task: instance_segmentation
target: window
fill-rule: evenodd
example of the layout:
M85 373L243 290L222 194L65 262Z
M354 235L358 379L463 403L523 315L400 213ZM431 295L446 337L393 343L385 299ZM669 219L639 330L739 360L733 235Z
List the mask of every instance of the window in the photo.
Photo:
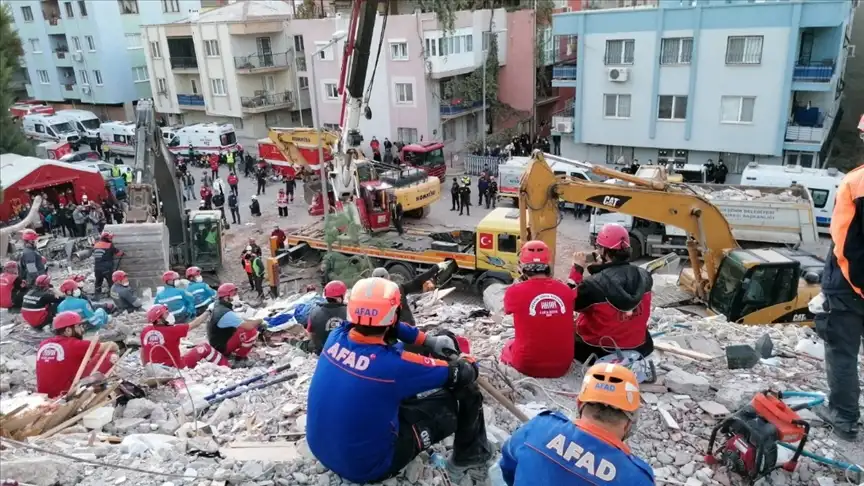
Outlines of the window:
M204 40L205 48L205 53L207 57L218 57L220 54L218 40Z
M29 41L31 47L32 53L36 54L37 53L42 53L41 49L40 42L38 38L30 38Z
M472 139L477 136L478 128L478 122L479 118L476 113L471 113L466 119L466 134L468 139Z
M137 49L142 48L142 38L141 34L126 34L125 36L127 45L127 49Z
M198 95L199 93L198 87L198 83L196 79L190 79L190 83L191 93L194 95Z
M165 78L158 78L157 81L157 93L166 93L168 92L167 87L167 82Z
M100 70L94 70L94 76L96 85L100 85L99 86L103 85L103 81L102 77L101 72Z
M606 42L605 65L626 65L633 64L634 60L635 41L631 39L627 40L607 40Z
M755 97L723 96L721 99L721 122L726 123L752 123L754 118Z
M829 190L815 189L810 188L810 190L814 208L820 209L825 207L828 201L829 194Z
M41 124L35 124L35 131L39 133L45 133L45 129L43 125Z
M137 14L139 13L137 0L118 0L121 15Z
M67 18L73 18L74 16L74 11L73 6L71 2L65 2L64 4Z
M658 119L663 120L686 120L687 102L687 96L677 96L661 95L659 96L658 113Z
M87 43L89 51L91 52L95 52L96 51L96 47L95 42L93 37L88 35L89 36L85 36L85 39Z
M629 118L631 110L631 95L605 94L605 117L614 118Z
M144 82L149 81L149 75L146 66L133 67L133 71L135 76L135 82Z
M482 43L482 48L483 52L484 52L488 51L492 38L492 36L496 34L497 33L491 32L483 32Z
M686 150L658 149L658 163L663 164L671 163L676 166L682 166L688 163L689 151Z
M751 154L723 153L719 153L718 162L721 161L726 165L730 173L737 174L741 174L748 164L756 161L756 156Z
M818 167L818 153L810 152L803 152L787 151L784 156L785 158L784 165L796 165L805 168L814 168Z
M87 15L86 2L82 0L79 0L78 3L80 14L83 17L87 17Z
M295 51L300 52L304 52L305 50L304 37L301 35L294 35L294 47Z
M635 159L635 147L615 146L606 146L606 163L612 165L630 165Z
M324 130L336 133L340 132L340 128L339 124L333 123L324 123Z
M331 46L324 48L329 43L325 42L316 42L315 44L319 50L318 55L318 59L325 61L330 61L334 60L333 46Z
M339 98L337 87L336 83L324 83L324 89L326 98L330 100L335 100Z
M178 13L180 10L179 4L179 0L162 0L163 12L168 13Z
M407 42L397 42L395 43L391 43L390 46L391 60L408 60L408 49Z
M438 55L437 52L437 40L435 39L426 38L425 40L426 46L425 55L434 57Z
M154 41L156 42L150 42L150 49L152 58L157 59L161 58L161 49L159 44L158 41Z
M80 52L82 49L81 50L81 45L79 37L75 36L74 35L71 39L75 50Z
M47 70L37 70L37 75L39 78L41 84L49 84L50 82Z
M473 52L473 35L466 35L468 36L464 36L465 40L465 51L466 53L471 52Z
M666 38L661 40L661 46L660 65L667 65L690 64L692 56L693 38Z
M302 89L308 89L309 85L309 82L308 77L303 76L299 76L298 78L299 88Z
M214 96L226 96L227 92L225 83L224 79L216 78L211 78L211 88Z
M79 72L80 84L84 85L88 85L90 84L89 79L88 72L85 70L80 70Z
M413 95L413 85L410 83L395 83L396 101L397 104L410 104L414 102Z
M406 144L415 143L418 141L418 132L416 128L409 128L401 127L397 129L397 140Z
M118 143L125 144L126 144L126 137L127 136L123 135L114 134L114 139L113 141Z
M456 139L456 128L454 120L450 120L443 123L442 128L443 133L443 137L445 141L451 141Z
M23 6L25 7L21 7L22 15L25 22L32 22L34 19L32 9L30 6Z
M503 233L498 233L498 251L501 252L512 253L516 253L517 249L517 243L518 239L516 235L507 234Z
M730 36L727 41L726 64L761 64L763 42L763 36Z
M296 60L296 67L297 71L305 72L307 70L306 61L305 57L304 57L301 52L301 55L297 56L295 60Z

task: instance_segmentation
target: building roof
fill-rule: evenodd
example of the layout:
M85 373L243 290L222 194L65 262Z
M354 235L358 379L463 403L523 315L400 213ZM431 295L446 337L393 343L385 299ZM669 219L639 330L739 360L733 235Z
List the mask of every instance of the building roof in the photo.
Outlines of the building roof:
M176 23L218 23L275 20L291 17L295 14L295 6L290 2L279 0L250 0L231 4L200 14L196 17L190 17Z
M5 188L11 187L34 171L42 167L49 166L54 166L99 174L98 170L89 167L33 157L23 156L15 154L0 154L0 184Z

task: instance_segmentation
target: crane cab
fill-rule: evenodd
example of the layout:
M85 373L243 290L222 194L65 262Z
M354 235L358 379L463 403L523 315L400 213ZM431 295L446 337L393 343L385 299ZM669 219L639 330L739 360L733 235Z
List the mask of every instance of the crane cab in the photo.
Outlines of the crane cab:
M729 321L746 324L785 323L812 324L815 316L808 310L808 303L820 290L821 272L825 262L810 254L802 251L783 249L766 249L744 250L737 249L728 252L719 267L717 275L708 296L708 306L711 311L726 316Z

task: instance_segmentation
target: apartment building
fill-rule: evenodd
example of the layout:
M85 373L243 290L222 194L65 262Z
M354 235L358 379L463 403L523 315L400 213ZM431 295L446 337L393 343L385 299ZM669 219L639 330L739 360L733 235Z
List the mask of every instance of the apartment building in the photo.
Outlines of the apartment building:
M26 95L31 98L64 106L72 104L104 113L104 108L126 105L127 114L131 115L132 102L140 98L151 97L151 93L140 28L141 24L177 20L187 16L189 11L200 8L200 0L89 0L61 1L55 0L18 0L9 4L25 52L22 63L27 72Z
M731 183L749 162L819 167L827 160L834 131L843 112L840 108L846 59L856 51L848 42L855 3L813 0L749 2L745 0L660 2L658 6L586 11L554 15L553 35L576 37L577 64L553 68L553 85L575 87L571 124L561 124L573 132L561 149L564 155L597 163L628 164L634 160L644 163L702 164L722 159L729 166Z

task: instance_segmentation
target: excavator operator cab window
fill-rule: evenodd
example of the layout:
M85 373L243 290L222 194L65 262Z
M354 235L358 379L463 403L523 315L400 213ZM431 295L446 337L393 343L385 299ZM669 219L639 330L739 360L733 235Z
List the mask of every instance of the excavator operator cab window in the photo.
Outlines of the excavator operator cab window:
M355 165L359 181L361 183L369 182L377 179L374 172L371 164L359 163Z
M711 290L709 300L711 309L726 316L730 322L738 322L746 316L762 309L793 300L797 291L797 284L800 273L800 264L793 262L758 264L748 268L731 252L720 266L716 281Z
M208 221L193 221L192 225L193 245L192 249L193 255L193 262L199 266L207 266L218 265L220 260L219 249L220 247L219 222Z

